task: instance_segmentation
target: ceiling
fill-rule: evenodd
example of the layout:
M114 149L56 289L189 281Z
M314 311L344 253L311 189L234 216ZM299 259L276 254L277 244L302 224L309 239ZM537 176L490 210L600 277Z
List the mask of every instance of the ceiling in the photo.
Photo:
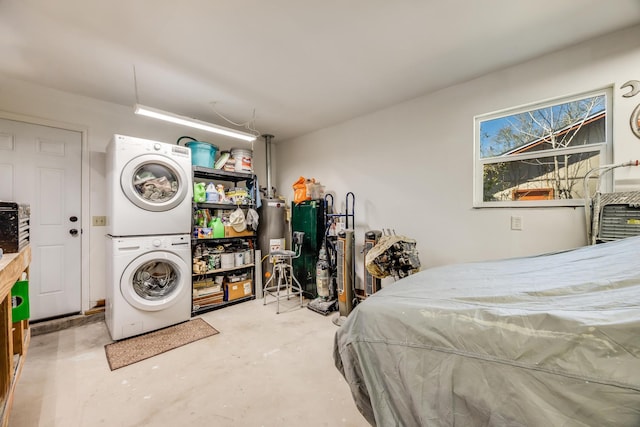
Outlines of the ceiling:
M640 0L483 0L315 0L109 0L0 0L0 74L41 85L130 107L137 103L234 128L245 122L257 132L275 134L275 140L284 140L341 122L547 53L640 22Z

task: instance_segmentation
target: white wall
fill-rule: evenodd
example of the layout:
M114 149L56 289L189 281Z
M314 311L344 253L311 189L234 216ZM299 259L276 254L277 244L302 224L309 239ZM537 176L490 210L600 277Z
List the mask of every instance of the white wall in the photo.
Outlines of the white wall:
M113 134L117 133L172 143L175 143L180 136L186 135L218 145L221 150L227 150L233 147L247 148L246 143L202 133L190 129L162 123L156 120L134 115L132 106L123 106L40 87L0 75L0 118L3 111L9 116L17 115L36 122L40 119L57 122L63 128L67 123L75 129L85 129L87 136L84 170L88 169L88 173L82 173L90 181L82 183L86 189L83 193L83 206L87 207L82 217L84 234L89 232L88 247L83 248L83 252L89 258L83 262L83 283L83 305L85 309L94 306L96 301L105 298L105 228L91 226L91 217L105 215L107 211L105 196L105 155L106 147ZM264 161L254 161L254 168L261 182L266 182ZM254 147L254 157L264 159L264 143L257 141Z
M520 209L498 208L472 209L473 189L472 185L474 116L546 99L613 86L613 136L616 161L640 158L640 141L633 136L629 128L629 116L640 98L623 98L620 86L630 79L640 79L640 26L595 40L497 72L292 140L277 143L277 185L290 200L293 194L291 184L300 176L313 177L320 181L342 201L347 191L355 192L356 240L360 253L364 230L388 228L417 240L423 266L536 254L581 246L586 243L584 208L554 208ZM522 216L523 231L510 231L510 215ZM616 178L629 178L629 169L617 173ZM361 259L357 270L363 271Z

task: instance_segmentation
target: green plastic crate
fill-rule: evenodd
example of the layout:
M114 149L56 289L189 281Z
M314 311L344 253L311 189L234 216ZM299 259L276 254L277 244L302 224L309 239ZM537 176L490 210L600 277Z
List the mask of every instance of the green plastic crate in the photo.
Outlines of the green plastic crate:
M11 294L12 300L12 321L16 322L28 319L30 316L29 297L28 290L28 281L17 281L12 288Z

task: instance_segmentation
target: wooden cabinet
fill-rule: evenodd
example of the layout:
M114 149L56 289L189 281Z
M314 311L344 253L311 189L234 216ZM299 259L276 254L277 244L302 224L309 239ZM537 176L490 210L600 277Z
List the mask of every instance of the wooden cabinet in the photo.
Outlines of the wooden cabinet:
M30 333L27 319L19 322L12 322L12 307L11 290L16 281L20 280L24 272L28 276L28 269L31 258L31 247L27 246L17 253L4 254L0 261L0 400L0 426L4 427L8 426L9 418L15 387L23 366L30 338Z
M256 198L255 175L248 173L223 171L200 167L193 167L193 177L194 183L206 186L210 184L223 186L228 200L221 202L218 198L214 201L194 202L193 206L194 214L192 242L193 267L192 276L193 303L192 310L193 315L255 298L254 280L256 232L248 229L239 232L230 226L224 226L222 219L218 224L219 228L215 231L215 226L208 226L208 221L226 217L240 207L246 215L247 210L254 207Z

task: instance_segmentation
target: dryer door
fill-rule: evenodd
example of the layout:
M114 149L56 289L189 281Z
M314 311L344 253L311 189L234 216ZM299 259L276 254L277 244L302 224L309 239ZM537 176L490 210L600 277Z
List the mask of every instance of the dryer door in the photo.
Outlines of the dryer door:
M123 169L120 176L120 180L122 191L131 202L142 209L154 212L168 211L183 202L189 193L190 180L185 170L178 165L174 160L164 156L152 154L145 154L137 157L128 162Z
M148 311L157 311L166 309L176 303L184 291L190 293L190 289L184 289L190 286L189 267L182 258L173 253L164 251L154 251L142 255L133 260L124 271L120 280L120 287L121 293L127 302L138 309Z

